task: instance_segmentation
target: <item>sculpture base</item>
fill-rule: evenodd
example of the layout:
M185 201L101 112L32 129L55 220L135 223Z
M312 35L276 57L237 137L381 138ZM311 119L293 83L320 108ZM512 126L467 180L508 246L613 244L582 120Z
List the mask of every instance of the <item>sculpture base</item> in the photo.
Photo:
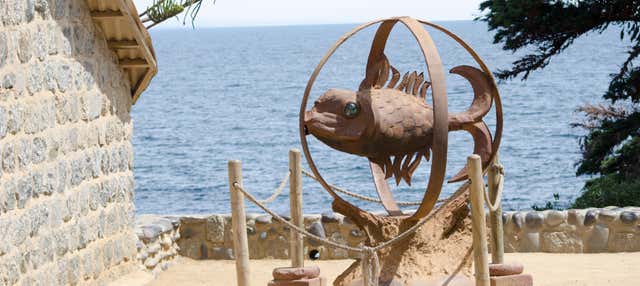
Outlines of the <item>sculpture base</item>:
M493 286L533 286L533 280L531 274L518 274L516 275L500 276L490 277L490 285Z
M379 285L410 285L417 281L427 281L447 277L464 276L471 277L471 262L472 246L471 223L467 201L468 197L467 192L462 192L444 204L437 210L431 220L422 225L414 234L378 252L381 270L379 280ZM348 203L337 200L333 202L333 209L349 218L362 230L366 237L366 245L373 246L394 239L399 234L413 226L418 221L410 220L408 216L396 217L382 217L373 215L354 207ZM362 280L361 265L359 260L354 263L333 282L334 286L349 286Z
M326 286L326 279L320 276L320 269L316 266L310 266L308 267L281 267L274 269L272 273L274 280L271 280L268 284L268 286Z

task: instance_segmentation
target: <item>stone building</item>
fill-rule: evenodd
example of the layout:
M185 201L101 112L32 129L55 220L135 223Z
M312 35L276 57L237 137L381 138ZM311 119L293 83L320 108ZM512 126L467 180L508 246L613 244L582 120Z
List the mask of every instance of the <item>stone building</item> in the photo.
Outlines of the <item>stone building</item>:
M133 201L134 180L132 170L133 160L131 107L156 72L156 62L149 35L139 20L138 13L130 0L0 0L0 285L40 285L103 284L136 269L136 236L133 229L135 211Z

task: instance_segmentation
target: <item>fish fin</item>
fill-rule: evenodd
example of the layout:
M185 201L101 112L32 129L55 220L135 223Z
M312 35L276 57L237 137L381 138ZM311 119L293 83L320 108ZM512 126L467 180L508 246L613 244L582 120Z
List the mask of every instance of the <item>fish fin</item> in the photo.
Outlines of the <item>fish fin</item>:
M450 72L461 76L468 80L473 90L474 95L473 100L470 106L466 111L459 113L449 113L449 131L454 131L463 129L463 126L476 123L481 120L491 109L493 98L496 96L491 79L480 69L470 66L463 65L454 67Z
M395 178L396 184L398 186L401 180L401 164L403 156L395 156L393 163L392 169L394 178Z
M425 99L426 99L426 94L428 87L429 89L430 83L428 81L424 81L420 87L419 96L420 98Z
M396 89L402 91L406 86L408 82L409 75L408 71L407 74L406 72L402 78L401 82L396 86Z
M383 164L385 173L385 179L386 179L390 178L393 174L392 169L392 163L390 157L386 157L384 160Z
M483 121L482 121L471 124L467 124L463 126L463 129L471 134L473 138L474 144L474 149L473 153L479 155L481 159L483 170L488 166L492 153L492 137L488 127ZM448 181L449 183L462 181L468 179L467 168L466 166Z
M389 76L389 69L390 65L388 59L383 54L383 58L381 60L382 62L380 63L381 67L379 67L379 72L374 88L380 88L384 86L384 85L387 81Z
M386 55L382 54L380 58L374 63L372 67L367 69L365 74L365 78L361 82L359 86L359 90L363 90L373 88L380 88L388 80L389 72L389 67L390 65Z
M408 175L410 179L412 176L412 175L418 167L421 161L424 154L425 153L416 153L416 155L414 159L410 164L408 168ZM428 151L429 150L425 151L428 152Z
M411 94L412 90L417 78L417 73L416 71L412 71L407 80L408 82L404 90L405 93L410 94Z
M412 92L411 93L412 95L417 96L418 96L418 91L424 80L424 74L422 71L417 77L414 83Z
M415 154L410 154L406 156L405 155L404 161L401 168L401 175L403 180L410 186L411 186L411 176L409 173L409 167L412 160Z
M382 163L386 160L376 160L369 157L371 172L374 180L374 184L379 197L381 201L383 206L391 216L397 216L402 215L402 211L399 208L390 190L389 184L386 180L384 172L385 163Z
M392 77L387 86L387 88L394 88L395 86L398 82L400 78L400 74L399 72L394 66L390 65L390 68L392 73Z

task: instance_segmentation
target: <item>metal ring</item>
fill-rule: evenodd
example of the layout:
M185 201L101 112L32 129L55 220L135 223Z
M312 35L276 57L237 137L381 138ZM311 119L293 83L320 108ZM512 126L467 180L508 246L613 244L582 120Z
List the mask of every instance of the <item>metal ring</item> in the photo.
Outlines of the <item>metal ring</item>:
M318 75L328 60L343 43L353 35L370 26L382 22L381 28L386 25L385 31L376 34L368 60L368 67L376 56L382 54L389 33L396 22L402 22L412 33L421 48L432 84L434 112L434 135L434 141L431 148L434 148L431 172L428 185L421 204L417 211L413 214L412 218L417 219L424 217L433 209L442 189L446 169L448 140L447 107L445 80L441 62L434 44L429 34L420 24L428 25L450 36L471 54L486 75L491 79L490 83L493 89L493 98L496 104L496 132L492 145L491 162L496 154L502 137L502 106L495 81L489 69L471 47L454 34L442 27L426 21L403 17L396 17L386 19L376 20L363 24L344 34L325 54L314 70L308 81L300 107L299 118L299 133L303 152L311 170L324 188L335 200L339 200L353 208L360 210L358 207L347 202L335 192L331 188L319 172L310 153L304 130L304 116L311 90ZM382 47L376 47L376 41L381 41Z

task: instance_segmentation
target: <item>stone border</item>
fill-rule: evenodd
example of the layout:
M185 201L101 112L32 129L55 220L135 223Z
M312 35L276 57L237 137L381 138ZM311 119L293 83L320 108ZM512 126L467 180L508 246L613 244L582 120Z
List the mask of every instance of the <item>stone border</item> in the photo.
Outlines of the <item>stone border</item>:
M536 252L569 253L620 252L629 252L640 251L640 227L638 219L640 215L640 208L636 207L619 208L614 206L600 209L594 208L587 209L559 211L552 210L546 211L531 211L503 212L505 247L505 252Z
M503 213L505 248L505 252L590 253L597 252L621 252L640 251L640 207L619 208L614 206L600 209L529 211L509 211ZM145 269L154 272L159 264L166 269L166 262L170 262L176 252L183 256L195 259L234 259L230 214L216 214L212 215L201 215L175 216L167 218L146 215L144 219L138 218L138 234L144 247L139 247L139 260ZM266 214L248 213L247 219L250 259L288 259L290 229ZM305 227L310 233L352 246L360 246L364 240L364 236L356 226L342 215L332 212L326 212L319 215L305 215L304 220ZM322 260L354 258L358 258L358 254L323 246L312 240L305 239L304 253L306 257L311 250L317 250ZM155 242L165 240L164 244ZM157 255L162 258L154 259ZM140 224L143 220L147 224Z
M173 217L165 217L154 215L140 215L136 217L135 232L138 238L136 245L137 249L137 259L142 269L156 275L160 272L166 270L171 265L179 250L177 240L180 239L180 219Z

